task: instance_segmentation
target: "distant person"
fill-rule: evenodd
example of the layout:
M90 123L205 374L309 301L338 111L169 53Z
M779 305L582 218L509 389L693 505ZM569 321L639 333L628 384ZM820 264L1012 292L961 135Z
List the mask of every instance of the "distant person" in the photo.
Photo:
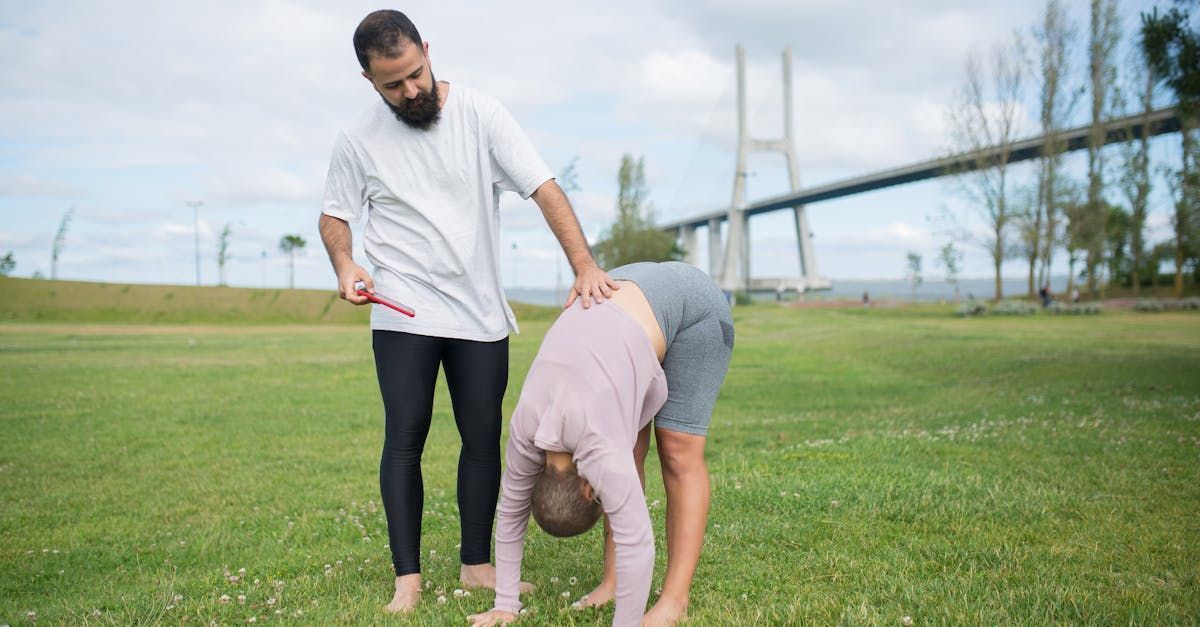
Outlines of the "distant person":
M474 626L507 624L521 611L517 593L529 514L551 535L563 537L577 535L591 528L603 512L605 519L604 576L599 585L581 600L584 606L601 606L615 599L614 625L666 625L685 619L691 585L703 545L710 500L710 481L703 451L713 408L732 354L734 331L730 310L720 289L701 270L680 262L630 264L610 271L617 281L628 281L606 306L585 310L577 306L564 311L547 333L528 374L511 422L496 533L497 585L493 610L469 617ZM652 422L667 496L667 567L660 597L644 617L654 566L654 538L644 494L644 467Z
M336 274L340 297L359 306L369 301L354 290L357 281L413 306L417 316L410 319L383 307L374 307L371 318L376 369L387 420L379 478L396 580L388 611L410 611L418 602L421 589L420 540L424 496L420 462L430 426L435 385L440 365L444 367L461 443L457 490L461 534L460 579L464 586L494 587L495 569L490 563L490 539L500 479L501 404L508 379L508 334L518 329L500 281L497 219L499 190L509 190L534 199L562 246L577 276L566 305L580 299L584 308L609 297L616 286L594 262L570 203L524 132L500 102L470 87L434 79L428 47L411 21L399 11L381 10L366 15L352 37L362 74L381 98L336 137L328 177L319 229ZM375 267L371 274L353 261L350 223L366 214L365 253Z
M1080 292L1077 287L1073 287L1071 291L1071 299L1072 303L1080 303Z
M862 295L862 303L864 308L870 308L870 297L868 292L864 291Z
M1048 283L1042 286L1039 291L1039 295L1043 308L1048 308L1050 305L1052 300L1051 298L1050 287Z

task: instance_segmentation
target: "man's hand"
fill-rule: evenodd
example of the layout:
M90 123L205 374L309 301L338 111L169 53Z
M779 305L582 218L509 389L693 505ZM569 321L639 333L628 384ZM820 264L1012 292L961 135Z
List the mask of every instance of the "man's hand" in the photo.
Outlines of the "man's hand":
M581 298L585 309L590 307L593 299L596 303L601 303L606 298L611 297L612 291L620 289L616 282L612 279L598 266L593 263L578 273L573 287L564 308L570 308L577 298Z
M346 265L339 273L338 280L338 291L341 298L355 305L362 305L371 302L364 296L358 295L354 287L356 282L361 281L365 283L367 291L374 292L373 281L369 273L359 265L351 263Z
M484 613L467 616L473 627L490 627L496 625L509 625L517 619L517 615L501 610L494 609Z

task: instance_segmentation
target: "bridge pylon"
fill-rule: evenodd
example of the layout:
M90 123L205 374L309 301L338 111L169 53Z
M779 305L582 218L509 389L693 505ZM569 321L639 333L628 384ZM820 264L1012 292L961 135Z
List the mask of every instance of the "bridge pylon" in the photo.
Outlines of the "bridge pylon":
M751 291L750 258L750 242L748 236L748 218L745 211L748 204L746 196L747 157L750 152L780 152L786 157L791 192L800 190L799 166L794 147L791 66L791 49L783 51L783 138L768 140L752 138L748 135L745 78L745 49L739 44L736 48L737 72L738 131L738 152L731 204L726 219L727 224L724 249L720 250L719 226L714 219L709 224L710 272L725 291ZM791 286L799 290L829 288L829 281L819 277L805 207L799 204L793 210L800 265L800 276ZM684 233L685 245L695 243L694 233Z

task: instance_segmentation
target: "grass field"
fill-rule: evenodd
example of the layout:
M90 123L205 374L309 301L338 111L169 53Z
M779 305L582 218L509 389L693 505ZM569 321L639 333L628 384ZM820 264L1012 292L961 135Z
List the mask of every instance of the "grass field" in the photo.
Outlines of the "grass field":
M945 307L798 310L755 305L736 309L737 347L709 437L714 506L691 609L692 624L900 624L907 615L914 624L1197 623L1200 615L1200 313L1105 313L1096 317L953 318ZM258 623L276 621L403 624L379 610L389 597L391 575L376 478L383 419L365 322L298 324L247 304L251 290L230 290L234 305L200 289L193 296L202 315L160 314L161 303L130 299L118 315L97 304L66 313L32 296L18 306L13 289L54 290L56 283L6 281L0 291L0 421L0 624ZM424 565L430 589L410 623L455 625L491 604L490 592L457 597L456 434L442 387L425 456ZM598 531L574 540L552 540L534 528L527 550L525 577L538 586L522 624L608 624L612 611L573 612L567 607L596 582L600 552ZM507 413L553 312L525 309L522 335L513 338ZM663 492L651 454L648 493L660 549L654 586L661 583ZM323 321L321 292L305 298L284 292L313 323ZM240 324L235 312L244 310L254 324Z

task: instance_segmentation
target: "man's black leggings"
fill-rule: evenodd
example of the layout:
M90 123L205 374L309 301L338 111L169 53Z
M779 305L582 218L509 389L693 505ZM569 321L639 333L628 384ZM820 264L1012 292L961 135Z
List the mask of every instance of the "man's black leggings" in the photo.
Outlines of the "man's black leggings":
M388 527L393 563L397 576L420 572L420 536L424 495L420 461L431 423L433 399L439 364L444 367L456 423L462 442L458 464L457 489L461 536L460 562L467 565L489 563L490 543L500 483L500 460L501 406L508 378L508 338L493 343L423 336L399 332L374 330L373 343L378 378L386 414L385 440L380 466L380 486Z

